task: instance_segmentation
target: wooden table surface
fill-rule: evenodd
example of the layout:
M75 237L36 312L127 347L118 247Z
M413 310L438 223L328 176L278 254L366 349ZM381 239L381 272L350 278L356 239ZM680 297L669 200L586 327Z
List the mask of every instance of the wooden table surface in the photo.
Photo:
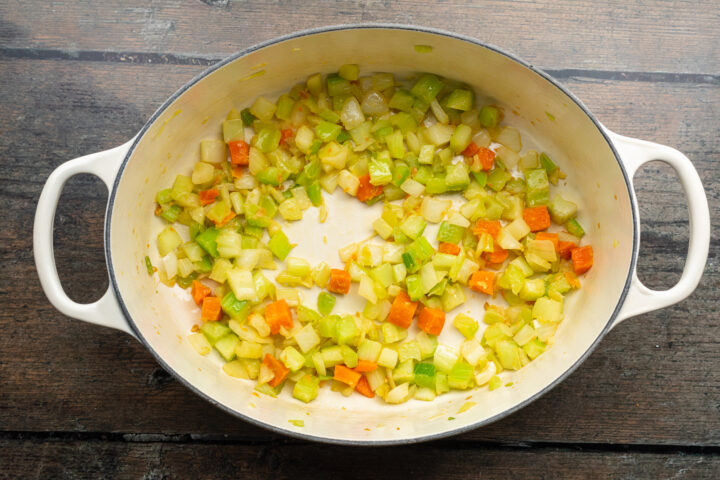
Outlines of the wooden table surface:
M365 449L317 445L278 436L231 417L201 400L164 372L141 344L124 334L64 317L49 304L40 287L32 258L31 225L39 192L51 171L69 159L118 145L133 136L164 99L209 64L250 45L300 29L350 22L400 22L443 28L499 45L551 73L581 98L607 127L620 133L674 146L689 155L704 182L714 225L720 224L720 116L720 5L715 1L499 1L485 2L409 0L309 2L293 1L71 1L5 0L0 6L0 263L5 278L0 284L0 436L0 478L324 478L328 477L505 478L720 478L720 280L718 229L714 227L706 273L695 293L678 305L631 319L610 332L586 362L562 384L534 403L500 422L453 438L414 446ZM55 223L56 262L63 284L73 299L86 302L98 299L108 286L102 243L102 222L107 193L99 179L84 175L73 178L63 192ZM639 277L651 288L668 288L679 279L687 247L687 210L674 172L665 164L651 163L635 176L642 219Z

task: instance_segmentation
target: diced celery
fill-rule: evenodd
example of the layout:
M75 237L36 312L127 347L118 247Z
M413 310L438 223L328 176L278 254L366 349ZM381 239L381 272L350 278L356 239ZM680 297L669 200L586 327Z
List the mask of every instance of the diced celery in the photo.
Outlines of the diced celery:
M498 108L491 105L484 105L481 109L479 115L479 119L481 124L486 127L495 127L499 124L501 117L500 111Z
M346 79L336 74L332 74L327 76L326 81L327 87L327 91L330 96L346 95L351 93L352 91L350 82Z
M419 363L414 366L414 381L418 386L427 388L435 390L435 381L436 375L435 366L431 363Z
M391 170L391 160L378 156L378 158L373 158L368 164L368 172L370 176L370 183L374 185L384 185L389 183L394 179Z
M451 108L456 110L465 111L472 109L474 101L474 91L467 89L455 89L449 96L446 101L447 108Z
M541 279L526 279L525 283L522 289L519 294L520 298L527 301L532 301L536 300L541 297L545 294L545 282Z
M383 337L385 343L394 343L402 340L407 337L407 330L406 330L391 323L385 322L387 323L383 323L381 329Z
M399 363L392 372L392 377L395 382L399 384L401 383L413 381L414 377L414 363L413 359L408 359Z
M294 247L290 243L286 235L281 231L276 231L271 237L267 245L270 250L277 258L281 260L285 260L290 251Z
M460 163L448 166L445 178L445 184L448 190L453 191L463 190L468 186L470 181L467 167L465 163Z
M429 104L438 94L442 89L444 84L437 76L430 74L423 74L417 81L410 91L414 96Z
M438 341L436 336L425 333L427 332L422 331L417 334L415 339L417 343L420 350L422 360L432 357L438 345Z
M450 388L464 390L470 388L473 382L473 367L469 364L461 360L456 363L450 370L448 373L448 384Z
M492 391L502 386L502 379L496 375L494 375L489 381L489 390Z
M409 359L420 361L422 357L418 342L413 340L413 341L406 342L399 345L398 350L399 359L401 363L405 363Z
M547 347L546 343L545 343L540 340L536 338L523 345L523 349L530 359L534 359L542 353L544 352Z
M237 357L241 358L258 359L262 358L262 344L248 341L246 340L241 340L239 344L236 346L235 351Z
M205 336L201 333L193 333L188 336L188 340L191 345L196 352L201 355L206 355L210 353L212 349L212 346Z
M436 238L438 242L446 242L455 244L459 244L462 239L465 229L459 226L451 224L447 221L443 221L440 225Z
M579 238L583 237L585 233L584 229L582 227L574 217L566 222L565 227L569 233Z
M472 318L464 314L458 314L453 321L453 325L462 333L465 338L473 338L479 327L478 322Z
M220 140L208 139L200 141L200 153L201 161L207 163L219 163L224 162L227 158L226 147L224 142Z
M453 367L459 359L459 352L454 348L444 344L439 344L434 352L433 361L434 366L440 371L446 373L451 371Z
M164 257L169 253L173 251L182 244L182 239L178 233L171 227L168 226L164 229L160 233L157 238L157 245L159 254Z
M415 239L419 237L423 232L426 226L425 220L419 215L410 215L400 226L401 231L410 238Z
M230 361L234 359L236 355L235 353L235 349L239 342L238 336L231 332L218 339L214 344L215 349L217 350L226 361Z
M547 297L541 297L536 300L532 310L532 318L544 323L559 323L562 319L562 303Z
M402 89L397 89L394 93L389 103L389 107L395 109L400 110L405 112L409 111L412 107L414 100L413 96L408 90Z
M296 382L293 388L293 397L303 402L308 403L317 397L319 390L319 378L309 374L305 374Z
M450 142L450 146L455 153L462 152L471 143L472 131L471 127L462 124L457 126L451 137Z
M233 319L242 319L246 318L250 310L250 303L245 300L238 300L232 291L230 291L221 299L221 306L224 312Z
M576 215L578 208L575 203L564 199L560 194L555 194L548 206L552 221L558 224L564 224Z
M275 104L269 100L264 97L259 96L252 105L249 109L250 113L259 119L263 121L267 121L271 120L277 108Z
M504 340L497 342L495 349L498 358L503 368L510 370L518 370L522 367L521 350L517 343L512 340Z

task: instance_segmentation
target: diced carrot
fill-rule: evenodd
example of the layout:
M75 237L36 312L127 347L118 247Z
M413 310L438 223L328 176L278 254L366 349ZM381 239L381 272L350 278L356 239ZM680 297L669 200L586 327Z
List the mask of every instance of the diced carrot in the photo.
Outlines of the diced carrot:
M471 157L478 153L480 149L478 145L473 142L471 142L466 148L466 149L462 151L462 155L467 157Z
M438 248L438 252L443 253L454 255L458 255L459 254L461 249L458 245L452 243L446 242L441 242Z
M214 201L219 195L219 191L216 189L211 189L207 190L202 190L198 192L201 204L204 206L214 202Z
M369 398L374 398L375 394L370 387L369 383L366 377L362 376L358 381L355 386L355 390L359 393Z
M365 360L358 360L358 364L353 370L359 373L364 373L373 371L377 369L378 367L377 363Z
M328 290L334 293L343 294L347 294L350 288L351 280L349 273L344 270L336 269L331 269L329 281L327 287Z
M476 155L481 166L482 170L488 171L492 169L494 163L495 153L491 150L487 148L481 147Z
M293 325L292 315L289 307L284 298L269 304L265 307L265 319L270 328L272 334L277 334L282 326L287 329L291 329Z
M273 371L274 375L273 379L268 382L269 385L274 388L281 384L284 379L286 378L290 371L285 365L270 354L266 353L262 363Z
M412 302L405 291L401 291L395 298L390 309L387 319L387 321L402 328L408 329L411 324L419 303L415 302Z
M479 237L483 233L487 233L495 240L501 229L501 223L495 220L491 221L485 220L478 220L476 224L473 228L473 233Z
M577 289L581 287L581 285L576 275L566 270L565 275L565 276L567 280L571 287Z
M191 291L193 299L197 305L201 305L203 303L203 299L211 294L211 289L200 282L196 280L193 280L192 287Z
M243 168L240 166L233 166L232 169L232 174L233 178L239 179L240 178L243 176Z
M571 251L571 256L574 270L577 276L586 272L593 266L593 251L592 246L588 245L587 246L576 248Z
M494 245L494 249L493 252L484 252L482 256L488 263L495 264L501 264L509 257L508 251L504 249L498 245Z
M577 244L573 242L563 241L559 241L558 244L557 251L561 258L566 259L571 259L571 251L576 248L577 248Z
M201 315L201 319L205 322L214 321L219 321L222 317L222 310L220 301L219 297L207 296L202 301Z
M281 132L281 136L280 143L281 145L286 143L288 139L292 137L293 133L292 129L288 128L289 129L282 129Z
M541 206L525 208L522 213L523 218L526 223L532 232L535 232L543 230L547 228L551 225L551 219L547 207L543 205Z
M425 307L419 314L417 323L419 328L429 334L435 335L439 335L442 331L445 321L445 312L440 309Z
M536 240L549 240L553 243L555 251L558 251L559 247L559 242L558 235L557 233L539 232L536 235Z
M222 226L226 224L236 216L236 214L232 211L230 211L227 216L220 221L221 222L216 223L217 226Z
M360 183L356 195L357 199L363 202L367 202L369 200L378 196L383 193L383 186L377 186L370 184L370 178L369 173L359 178Z
M343 365L337 365L334 367L334 371L333 378L336 380L346 384L350 386L355 387L359 381L362 376L362 374L354 371L351 369Z
M468 286L473 290L490 295L494 295L494 284L495 274L494 272L478 270L472 274L468 282Z
M231 160L232 165L249 165L249 144L244 141L232 141L228 143L230 152Z

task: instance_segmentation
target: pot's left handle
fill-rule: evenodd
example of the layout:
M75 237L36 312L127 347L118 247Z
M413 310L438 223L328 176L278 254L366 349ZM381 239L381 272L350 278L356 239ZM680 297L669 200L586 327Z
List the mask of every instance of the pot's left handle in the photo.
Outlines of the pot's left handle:
M56 267L53 242L54 218L60 195L65 184L72 176L83 173L93 174L104 181L110 194L120 166L133 141L132 140L118 147L85 156L66 162L53 171L44 186L39 199L34 221L33 238L34 258L42 287L51 304L62 313L73 318L123 331L135 337L135 335L121 310L111 285L98 301L88 304L82 304L75 302L68 297L61 284Z

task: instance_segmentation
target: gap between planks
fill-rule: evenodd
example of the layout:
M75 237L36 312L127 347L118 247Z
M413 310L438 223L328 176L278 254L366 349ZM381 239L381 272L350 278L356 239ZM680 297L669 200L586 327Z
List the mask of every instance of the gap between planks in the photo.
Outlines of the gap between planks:
M14 431L0 431L0 440L42 442L92 442L152 444L156 443L214 445L272 445L303 446L309 443L293 439L279 436L265 440L255 440L225 435L201 434L148 434L62 431L58 432ZM509 451L541 450L582 451L582 452L656 454L660 453L689 455L720 456L720 445L688 445L605 443L588 443L578 442L574 443L552 442L505 442L454 440L450 438L431 442L426 442L415 445L437 448L460 449L491 449Z
M0 58L40 60L69 60L73 61L142 64L187 65L210 66L222 60L228 56L195 55L143 52L118 52L106 51L0 47ZM642 82L698 84L720 85L720 75L688 73L598 70L594 69L542 69L547 73L560 80L569 79L588 79Z

